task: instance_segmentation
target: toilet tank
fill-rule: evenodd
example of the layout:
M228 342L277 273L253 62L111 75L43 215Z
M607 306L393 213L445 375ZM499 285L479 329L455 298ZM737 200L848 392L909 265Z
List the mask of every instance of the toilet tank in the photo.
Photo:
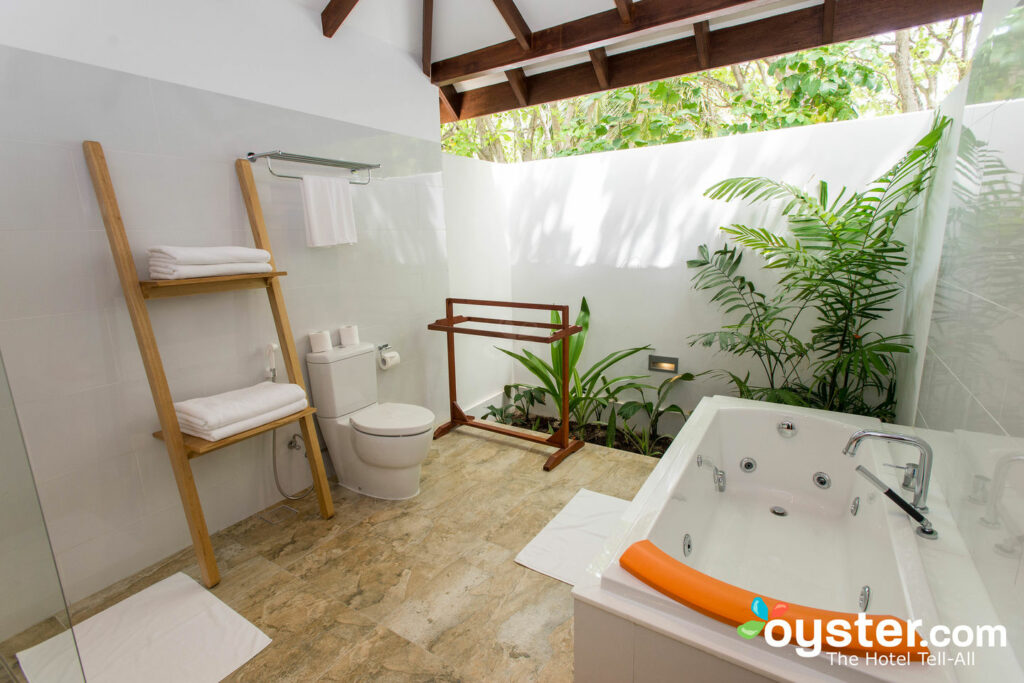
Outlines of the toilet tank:
M343 416L375 403L378 397L377 392L376 363L373 344L363 343L354 346L333 348L324 352L307 354L306 358L311 387L313 402L319 416L331 418Z

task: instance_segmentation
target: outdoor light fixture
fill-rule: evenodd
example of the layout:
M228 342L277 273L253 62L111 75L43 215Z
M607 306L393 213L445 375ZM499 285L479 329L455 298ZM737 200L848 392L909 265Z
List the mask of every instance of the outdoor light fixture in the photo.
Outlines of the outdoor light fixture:
M655 371L676 373L678 368L678 358L665 356L652 355L649 355L649 361L648 370Z

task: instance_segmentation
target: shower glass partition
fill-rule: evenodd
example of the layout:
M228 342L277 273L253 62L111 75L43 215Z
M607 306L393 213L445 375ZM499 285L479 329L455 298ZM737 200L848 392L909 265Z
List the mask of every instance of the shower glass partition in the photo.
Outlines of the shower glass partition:
M48 680L72 683L85 680L70 627L70 616L61 585L9 385L3 359L0 354L0 681L26 681L15 654L55 636L61 636L57 649L47 661L47 671L41 674Z

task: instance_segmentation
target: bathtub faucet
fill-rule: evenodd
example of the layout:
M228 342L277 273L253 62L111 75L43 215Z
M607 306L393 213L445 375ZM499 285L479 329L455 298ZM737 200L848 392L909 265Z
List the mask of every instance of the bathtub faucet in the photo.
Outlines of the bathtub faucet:
M927 499L929 488L933 454L931 447L921 439L903 434L886 432L865 429L858 431L851 436L842 453L854 457L861 443L867 439L877 439L914 446L920 451L920 458L918 464L908 463L905 468L908 472L913 474L913 489L914 493L913 506L922 511L927 511Z

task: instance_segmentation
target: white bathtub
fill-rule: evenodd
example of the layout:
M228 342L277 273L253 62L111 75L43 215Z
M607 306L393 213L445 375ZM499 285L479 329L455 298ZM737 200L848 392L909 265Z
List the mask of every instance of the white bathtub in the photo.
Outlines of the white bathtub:
M843 666L831 663L826 655L808 659L798 656L793 648L771 648L760 638L741 640L734 627L715 621L650 588L618 566L618 558L634 542L647 539L675 559L711 577L763 596L815 608L844 612L890 615L903 619L921 619L925 630L937 622L936 609L919 555L914 523L853 470L857 464L866 466L897 490L902 473L882 465L895 462L889 444L875 440L865 441L854 458L841 453L850 435L861 427L879 427L878 420L723 397L704 399L633 501L619 528L590 568L595 580L575 588L577 681L673 680L670 673L688 671L692 680L822 680L823 676L849 680L952 680L949 672L936 666ZM716 467L725 473L725 491L719 491L713 474ZM866 610L859 608L862 587L870 586L870 600ZM616 656L612 641L620 648L632 647L632 657ZM901 452L902 461L916 459L916 451ZM824 473L830 483L826 489L816 485ZM752 458L757 467L740 465L745 458ZM779 430L779 424L789 422L795 430ZM690 553L684 550L689 535Z

